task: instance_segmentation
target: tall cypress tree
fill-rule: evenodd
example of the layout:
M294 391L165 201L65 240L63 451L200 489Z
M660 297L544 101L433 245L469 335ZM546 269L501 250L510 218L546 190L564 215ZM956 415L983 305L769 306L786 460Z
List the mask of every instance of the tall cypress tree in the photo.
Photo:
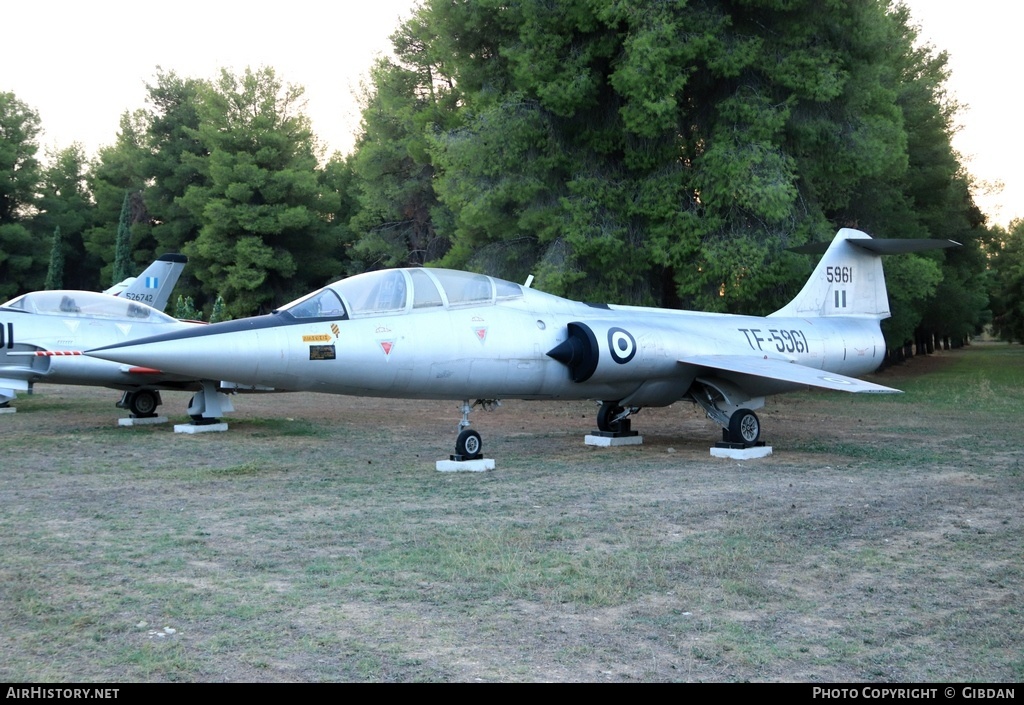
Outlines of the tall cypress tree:
M54 230L51 251L50 260L44 288L47 290L57 290L63 288L64 252L63 249L63 239L60 228L58 225Z
M131 261L131 239L130 216L130 206L131 196L130 192L126 192L123 201L118 227L115 251L115 258L113 280L112 284L116 284L129 277L134 276L134 268Z

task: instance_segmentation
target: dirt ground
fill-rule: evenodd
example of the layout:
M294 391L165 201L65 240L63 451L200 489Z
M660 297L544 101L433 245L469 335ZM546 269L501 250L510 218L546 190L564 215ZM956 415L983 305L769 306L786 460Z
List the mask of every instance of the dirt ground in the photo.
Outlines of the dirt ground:
M472 420L497 468L487 473L437 473L433 464L453 451L459 403L362 399L310 394L236 396L228 433L187 436L169 427L116 428L115 391L42 385L0 421L7 468L0 480L0 549L5 557L0 576L0 681L751 681L845 682L1018 681L1024 674L1020 544L1023 536L1019 405L1002 387L972 378L969 364L952 385L945 376L969 351L922 357L871 378L910 391L901 398L807 392L771 399L761 414L763 438L775 448L768 458L738 462L709 456L720 430L689 404L641 411L633 420L645 443L628 449L584 446L598 407L592 402L506 402L494 412L473 411ZM188 394L164 393L164 412L182 424Z

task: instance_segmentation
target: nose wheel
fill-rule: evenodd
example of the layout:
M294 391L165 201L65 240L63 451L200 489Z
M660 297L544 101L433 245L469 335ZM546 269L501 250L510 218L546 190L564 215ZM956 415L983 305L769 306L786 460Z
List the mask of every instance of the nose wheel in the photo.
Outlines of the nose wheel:
M480 434L476 431L471 429L464 429L459 434L456 441L455 450L456 460L470 460L482 457L482 442Z

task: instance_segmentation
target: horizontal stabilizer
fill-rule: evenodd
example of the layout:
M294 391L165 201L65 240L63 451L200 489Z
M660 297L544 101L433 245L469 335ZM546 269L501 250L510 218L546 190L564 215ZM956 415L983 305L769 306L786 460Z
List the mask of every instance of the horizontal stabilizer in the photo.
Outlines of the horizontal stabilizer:
M856 393L902 393L897 389L779 359L754 357L739 355L695 355L679 359L680 363L733 373L743 374L840 391Z
M846 241L852 245L877 255L902 254L962 246L953 240L896 238L884 239L874 238L866 239L850 239ZM803 254L824 254L832 242L815 242L788 249L793 252Z

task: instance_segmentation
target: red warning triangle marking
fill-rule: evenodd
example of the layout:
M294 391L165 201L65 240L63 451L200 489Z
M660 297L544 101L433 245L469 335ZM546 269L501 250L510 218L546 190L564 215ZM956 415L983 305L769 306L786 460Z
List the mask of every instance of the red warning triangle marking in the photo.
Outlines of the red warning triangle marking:
M393 341L381 341L380 345L386 356L389 356L391 351L393 347Z
M478 338L481 343L485 342L486 337L487 333L487 327L479 327L474 329L474 333L475 332Z

